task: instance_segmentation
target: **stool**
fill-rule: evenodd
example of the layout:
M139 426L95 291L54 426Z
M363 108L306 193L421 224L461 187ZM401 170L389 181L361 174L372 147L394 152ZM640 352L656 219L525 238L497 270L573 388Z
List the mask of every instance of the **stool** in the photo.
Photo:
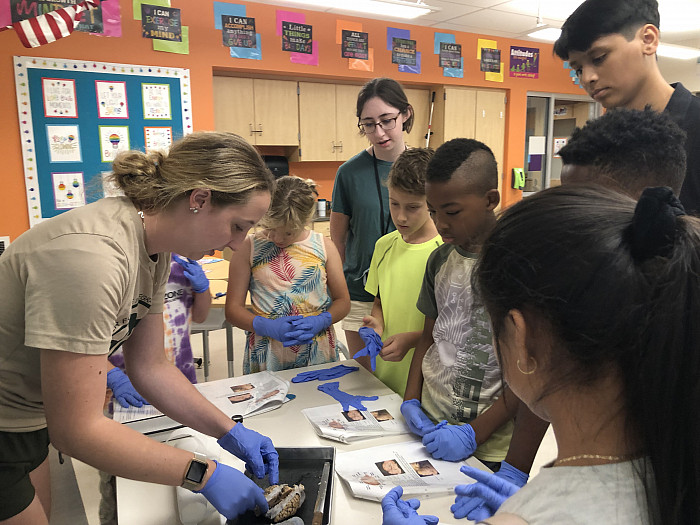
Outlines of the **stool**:
M191 332L192 334L201 333L203 338L203 351L204 379L208 382L210 353L209 346L209 332L213 330L226 329L227 356L228 364L228 376L232 378L234 374L233 347L233 327L225 318L225 310L222 308L211 308L206 320L201 323L193 323Z

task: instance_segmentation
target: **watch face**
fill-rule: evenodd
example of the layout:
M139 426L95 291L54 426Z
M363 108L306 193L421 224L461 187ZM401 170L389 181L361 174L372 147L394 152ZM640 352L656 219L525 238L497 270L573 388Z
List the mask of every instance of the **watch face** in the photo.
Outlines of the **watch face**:
M207 470L208 466L206 462L192 461L188 470L185 477L186 480L197 484L201 483Z

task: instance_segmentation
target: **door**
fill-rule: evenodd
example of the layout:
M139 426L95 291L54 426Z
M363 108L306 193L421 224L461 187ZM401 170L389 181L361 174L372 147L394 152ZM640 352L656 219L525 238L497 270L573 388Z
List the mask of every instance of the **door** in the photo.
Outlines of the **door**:
M444 131L444 143L455 138L475 138L476 102L476 90L471 89L449 88L445 88L444 119L443 123Z
M336 148L337 161L346 161L364 149L368 146L368 142L366 138L360 134L357 125L358 120L356 113L357 97L361 88L359 85L346 85L340 84L336 86L336 105L335 109L336 125L336 144L341 147Z
M475 138L488 146L492 151L497 162L499 175L498 182L500 191L502 190L504 147L505 123L505 92L496 90L479 90L476 94Z
M256 145L299 145L299 138L297 82L259 79L253 79L256 128Z
M331 84L299 82L299 118L300 140L300 157L302 161L336 161L336 150L340 147L337 143L335 134L336 126L336 86Z
M220 131L226 131L238 134L250 143L255 145L255 133L253 133L255 120L254 106L253 79L233 77L213 76L213 91L214 107L217 108L215 114L215 130Z
M414 119L411 133L406 135L406 143L411 147L425 147L425 137L427 130L430 107L430 90L409 88L404 91L414 111Z

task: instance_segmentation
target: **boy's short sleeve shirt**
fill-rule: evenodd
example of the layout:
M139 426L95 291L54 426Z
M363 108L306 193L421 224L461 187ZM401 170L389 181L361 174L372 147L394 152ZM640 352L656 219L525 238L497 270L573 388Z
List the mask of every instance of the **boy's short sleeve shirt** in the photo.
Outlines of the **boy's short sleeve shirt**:
M446 418L450 424L468 423L492 405L499 395L502 387L501 374L493 348L490 322L483 306L475 302L471 287L471 275L477 256L453 245L445 244L432 253L426 266L426 272L417 305L425 316L436 320L433 330L434 342L425 355L422 367L424 381L422 395L422 406L431 417L438 421ZM501 461L505 456L512 432L512 424L507 424L493 434L489 440L478 448L474 456L487 461Z
M373 298L364 288L367 273L376 241L386 232L382 231L387 228L387 233L396 230L390 217L388 190L385 183L392 163L377 159L377 170L379 175L384 214L380 221L381 208L376 183L373 159L367 151L363 150L338 168L334 184L332 198L332 211L349 216L349 225L346 239L345 260L343 268L351 299L355 301L371 302Z
M159 254L157 263L150 259L145 249L142 224L133 205L125 198L105 199L46 221L19 237L7 250L0 261L0 282L7 293L7 299L0 307L0 430L31 431L46 427L40 383L39 348L93 355L108 354L120 347L145 315L162 312L165 287L169 271L169 254Z

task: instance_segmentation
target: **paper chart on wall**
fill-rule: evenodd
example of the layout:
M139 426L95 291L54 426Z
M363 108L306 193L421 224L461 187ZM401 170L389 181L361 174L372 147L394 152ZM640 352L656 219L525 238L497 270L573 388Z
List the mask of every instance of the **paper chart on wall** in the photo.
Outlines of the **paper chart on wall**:
M54 193L54 201L56 209L70 209L86 205L85 196L83 172L52 172L52 177Z
M126 88L126 82L122 81L95 81L98 112L98 118L129 118Z
M154 150L160 150L167 151L172 143L172 127L145 127L144 130L146 152Z
M103 197L117 197L126 195L123 192L110 177L112 174L112 172L102 172L100 173L103 191Z
M112 162L118 153L130 150L129 131L128 126L99 126L100 145L102 162Z
M143 101L144 119L168 120L172 118L171 111L171 105L169 85L165 84L142 83L142 95Z
M42 78L42 88L45 117L66 118L78 118L75 85L75 81L67 79Z
M82 162L82 157L78 125L47 125L46 127L50 162L54 163L63 162Z

